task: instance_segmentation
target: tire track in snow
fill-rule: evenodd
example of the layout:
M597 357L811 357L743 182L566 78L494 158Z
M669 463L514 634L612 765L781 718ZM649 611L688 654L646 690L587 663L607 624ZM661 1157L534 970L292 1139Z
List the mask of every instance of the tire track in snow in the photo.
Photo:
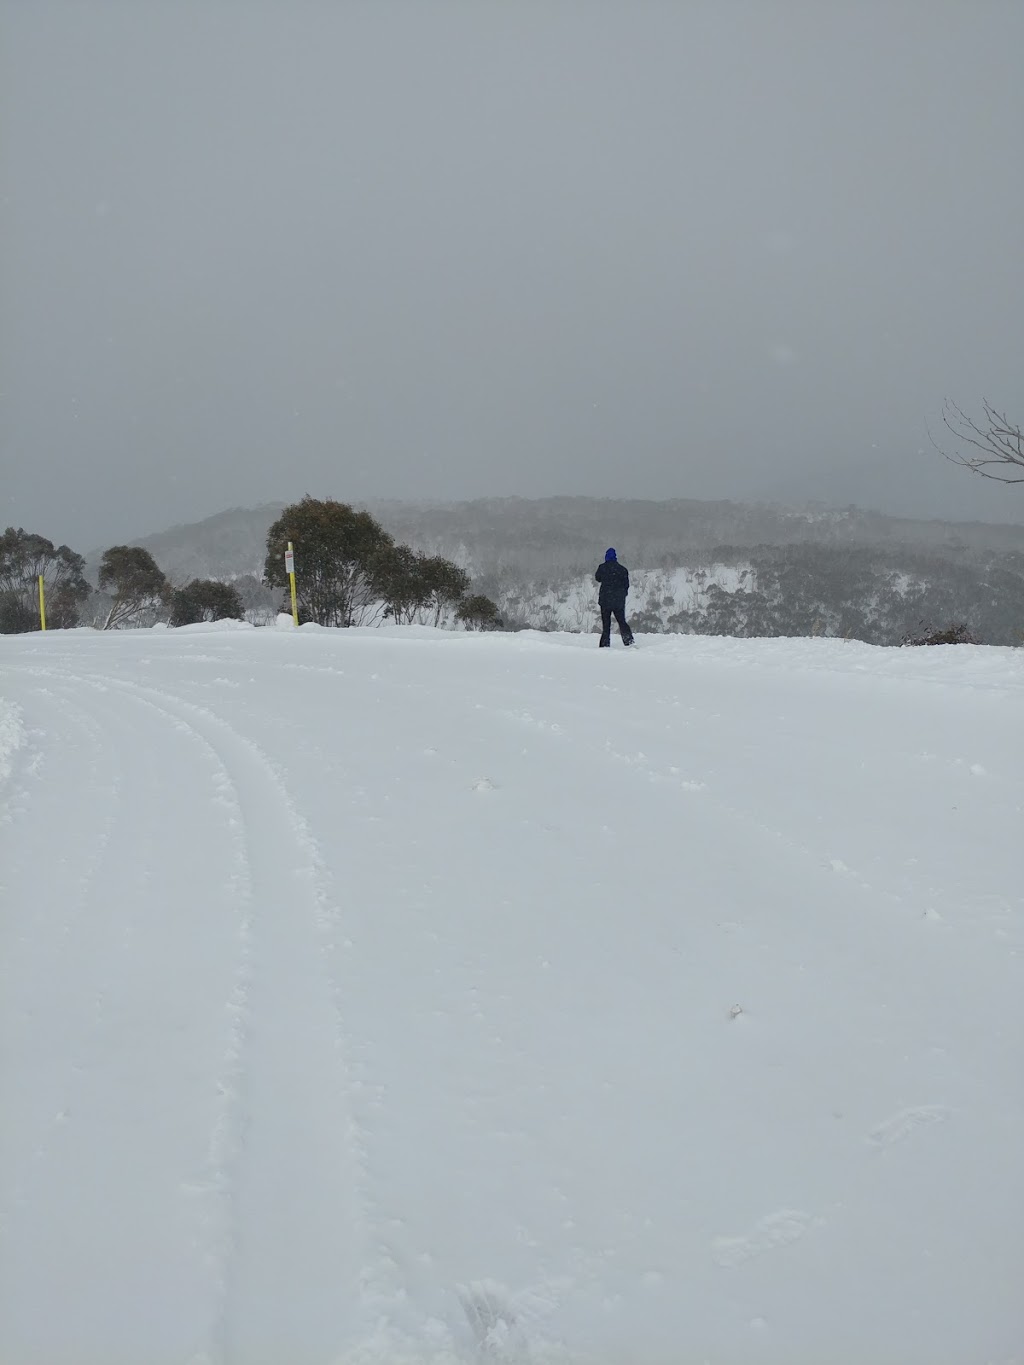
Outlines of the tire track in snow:
M44 971L56 980L73 980L72 959L77 967L85 941L96 942L97 924L85 921L121 810L121 774L116 766L99 762L106 754L100 725L73 699L50 688L34 688L33 701L57 702L63 722L72 721L64 749L72 749L71 739L87 738L92 752L86 764L94 816L98 798L106 812L99 818L84 863L73 871L74 884L69 893L43 899L38 915L34 904L26 923L24 906L17 906L13 892L9 903L12 922L0 964L0 997L10 1014L4 1032L13 1057L24 1052L30 1034L50 1026L50 1011L45 997L22 998ZM112 949L82 1022L86 1033L75 1032L49 1087L36 1079L31 1092L37 1099L36 1134L19 1169L17 1152L5 1172L8 1188L0 1216L0 1227L9 1225L15 1208L30 1203L34 1183L75 1107L86 1082L88 1042L103 1023ZM59 818L38 831L25 828L3 862L4 877L19 880L18 862L27 863L35 882L39 867L63 831ZM45 776L46 750L40 745L18 790L19 811L29 814L44 795L36 783ZM52 679L49 671L34 669L18 671ZM69 854L58 854L59 866L68 868ZM69 792L74 801L79 800L77 791ZM110 926L100 924L99 934ZM25 733L36 734L32 726Z
M484 1293L476 1280L461 1284L437 1277L433 1239L421 1228L419 1246L414 1245L402 1219L389 1220L379 1208L375 1220L383 1232L370 1298L378 1301L386 1325L374 1339L373 1350L395 1357L422 1359L426 1341L438 1341L438 1320L448 1320L455 1338L478 1337L481 1323L494 1315L494 1304L501 1300L495 1330L500 1335L514 1319L516 1338L538 1352L546 1349L537 1323L585 1283L596 1282L608 1253L595 1257L575 1246L566 1261L550 1267L542 1261L527 1285L510 1290L487 1281ZM418 919L425 906L422 896L410 896L407 876L399 875L385 898L417 916L416 925L436 950L447 953L453 985L443 1003L432 996L424 1023L428 1031L441 1014L458 1022L457 1032L471 1035L477 1046L488 1047L495 1066L488 1069L490 1089L499 1092L507 1061L524 1066L528 1057L517 1039L518 1030L501 1027L484 993L473 983L491 964L493 943L483 957L473 947L476 938L429 930ZM461 1126L469 1139L485 1139L492 1126L486 1117L492 1096L478 1093L451 1115L449 1127ZM530 1134L513 1120L494 1129L499 1163L508 1160L509 1144L521 1151L534 1145ZM439 724L439 709L444 711L444 731L464 727L464 709L456 699L429 697L430 721ZM412 733L388 731L396 752L435 755L433 748L422 749L423 734L414 727ZM380 1086L360 1085L384 1127L382 1150L388 1147L386 1093ZM516 1233L518 1243L540 1247L527 1225L532 1216L524 1211ZM568 1198L557 1185L550 1191L550 1202L571 1222ZM404 783L405 771L392 775L390 785L378 762L374 767L378 796L395 781ZM404 701L411 687L402 680L386 679L380 683ZM394 1059L372 1057L371 1075L389 1075ZM349 794L363 804L370 800L369 789L356 785ZM486 794L492 785L484 778L462 788ZM342 671L287 664L304 672L337 674ZM387 838L377 847L380 856L391 857L392 842ZM485 1349L492 1354L495 1343L489 1339ZM346 781L353 782L353 773L346 768ZM499 1003L506 1007L510 997L503 995Z
M294 1285L296 1248L293 1242L275 1272L259 1266L245 1235L267 1222L264 1238L276 1239L268 1224L282 1219L282 1210L259 1210L260 1181L253 1171L250 1184L257 1203L238 1190L238 1265L228 1292L216 1360L247 1359L277 1339L285 1349L297 1339L353 1336L351 1305L344 1302L345 1280L362 1308L364 1335L380 1340L381 1322L407 1301L402 1275L384 1229L389 1219L377 1200L370 1172L371 1113L383 1103L383 1091L363 1081L347 1023L341 959L351 946L341 933L341 911L332 893L331 876L319 845L287 788L286 776L261 747L210 709L149 685L93 675L95 681L148 701L201 736L218 756L224 770L247 775L233 784L253 849L248 891L254 902L252 960L248 984L252 1068L259 1065L258 1037L272 1027L271 1017L305 1012L306 1039L331 1057L326 1072L336 1077L324 1114L307 1114L335 1176L323 1170L324 1197L306 1209L306 1222L294 1231L311 1245L304 1274L324 1287L318 1301L309 1294L309 1284ZM261 1103L275 1098L283 1075L277 1073L261 1101L254 1079L248 1085L240 1168L236 1180L245 1186L247 1169L256 1167ZM296 1321L283 1329L282 1320L262 1322L272 1305L288 1310L290 1297ZM303 1085L319 1087L325 1070L312 1066ZM324 1098L303 1093L305 1108L324 1109ZM287 998L281 993L289 962L296 970ZM291 905L300 907L309 935L303 937L301 920L286 914ZM295 1079L295 1054L277 1059ZM309 984L319 978L322 992L310 999ZM325 1140L332 1135L340 1141L333 1149ZM301 1184L311 1185L307 1169Z
M201 1257L214 1294L206 1336L207 1344L195 1353L189 1365L223 1365L227 1358L227 1308L236 1249L237 1195L236 1165L244 1142L244 1094L247 1059L249 999L251 986L253 922L249 843L238 791L216 747L173 712L133 690L126 689L134 702L144 706L199 748L210 763L215 805L221 807L228 830L231 868L225 885L236 912L237 950L230 993L225 1005L227 1041L217 1083L217 1103L203 1170L195 1179L184 1181L181 1190L196 1201L201 1229Z
M197 1202L200 1257L216 1297L205 1333L206 1343L192 1358L196 1365L219 1365L225 1358L227 1284L234 1253L234 1190L233 1169L242 1141L240 1101L245 1065L247 1003L251 973L252 900L247 840L238 792L214 745L177 715L116 680L34 669L28 671L56 683L63 709L76 713L101 750L111 733L67 694L80 698L84 688L95 695L124 694L199 748L209 766L215 806L222 808L230 850L226 888L236 908L238 945L231 989L225 1007L228 1040L216 1089L218 1098L203 1170L183 1181L181 1190ZM97 987L91 1027L86 1039L79 1039L68 1064L77 1080L70 1103L53 1120L54 1130L74 1112L89 1075L88 1057L96 1052L95 1036L103 1032L104 1018L119 967L129 956L137 915L131 912L122 926L121 941L106 958L106 969ZM82 885L82 905L86 904L120 810L116 808L107 818L102 844L91 852ZM113 728L119 733L124 725L124 713L119 711ZM152 850L152 837L140 860L147 864ZM45 1147L35 1152L35 1165L48 1154Z

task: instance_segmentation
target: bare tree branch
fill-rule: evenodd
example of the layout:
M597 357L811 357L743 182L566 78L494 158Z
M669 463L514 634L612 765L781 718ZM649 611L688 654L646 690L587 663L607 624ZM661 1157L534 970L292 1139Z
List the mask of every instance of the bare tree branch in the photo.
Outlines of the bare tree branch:
M1024 483L1024 439L1020 426L1011 424L1005 413L1001 413L987 400L983 400L985 426L981 425L948 398L943 404L942 421L960 446L970 447L981 453L971 454L961 449L951 453L938 444L929 429L929 438L934 446L945 458L986 478L1006 483ZM994 466L999 472L992 472Z

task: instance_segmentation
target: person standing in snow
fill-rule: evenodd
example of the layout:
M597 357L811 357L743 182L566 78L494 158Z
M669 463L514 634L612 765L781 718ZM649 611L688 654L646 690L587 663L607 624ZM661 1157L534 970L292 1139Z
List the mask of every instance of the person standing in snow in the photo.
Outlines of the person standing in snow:
M598 566L595 577L600 586L598 601L601 613L602 625L600 647L610 647L610 635L612 616L618 625L623 644L628 646L633 644L634 638L625 616L626 597L629 590L629 576L627 568L618 562L615 549L610 547L606 552L604 562Z

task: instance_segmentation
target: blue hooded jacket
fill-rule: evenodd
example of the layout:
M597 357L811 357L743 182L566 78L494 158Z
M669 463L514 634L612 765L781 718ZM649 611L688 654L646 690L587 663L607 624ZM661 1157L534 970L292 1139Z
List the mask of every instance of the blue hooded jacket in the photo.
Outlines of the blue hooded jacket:
M629 590L629 571L617 561L615 549L609 548L606 552L604 562L598 566L595 577L600 586L599 599L599 606L624 609L626 597Z

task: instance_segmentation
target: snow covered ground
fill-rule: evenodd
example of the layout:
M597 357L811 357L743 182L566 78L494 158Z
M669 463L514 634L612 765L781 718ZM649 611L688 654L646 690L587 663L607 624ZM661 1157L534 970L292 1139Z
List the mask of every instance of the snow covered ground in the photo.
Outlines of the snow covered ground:
M599 653L594 637L199 627L176 631L0 637L0 1354L3 1365L273 1365L587 1361L607 1365L918 1365L1024 1362L1024 915L1021 838L1024 791L1024 651L964 647L889 651L847 642L654 637Z

